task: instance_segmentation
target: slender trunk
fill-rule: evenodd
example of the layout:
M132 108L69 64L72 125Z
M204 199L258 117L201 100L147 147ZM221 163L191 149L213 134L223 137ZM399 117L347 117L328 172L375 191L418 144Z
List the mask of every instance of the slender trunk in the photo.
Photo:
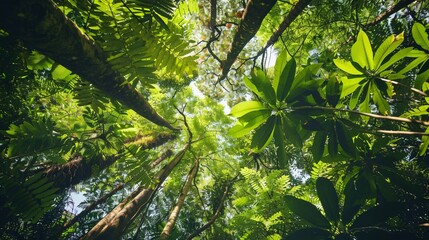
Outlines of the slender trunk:
M169 175L176 165L180 162L190 145L188 143L184 149L177 153L171 162L162 168L154 178L154 182L157 182L157 186L153 186L146 189L139 188L135 196L131 198L128 198L120 204L95 225L82 239L88 240L91 239L110 239L114 240L119 239L126 228L134 217L146 203L154 192L157 187L163 184L164 181Z
M59 165L55 165L43 170L44 174L49 179L54 182L56 187L63 189L70 187L90 178L92 174L93 167L97 166L97 169L101 171L107 168L117 161L121 156L121 154L113 156L108 156L103 158L102 156L97 156L90 159L84 158L79 156L68 162L64 164ZM139 137L140 140L139 145L141 145L142 149L151 149L160 146L164 144L175 137L175 135L162 133L155 136L146 137L143 142Z
M290 25L304 10L307 6L312 0L300 0L300 1L296 3L285 17L281 23L278 28L272 35L265 45L257 54L257 56L259 56L263 54L270 46L274 44L283 33Z
M366 27L372 26L386 19L393 14L404 8L414 2L416 2L416 0L401 0L395 5L389 8L384 12L379 15L372 21L364 25Z
M103 203L113 195L120 190L124 188L124 184L120 184L110 191L110 192L98 199L94 202L88 206L81 212L72 219L66 223L64 224L63 228L66 229L70 227L75 223L82 219L83 218L90 212L95 209L98 205Z
M231 67L235 61L239 54L245 46L255 35L258 31L263 20L278 0L249 0L244 11L244 15L243 15L239 25L236 33L233 39L230 50L227 55L227 59L222 62L222 73L218 81L225 79Z
M169 157L173 154L173 151L169 149L170 150L168 150L162 154L150 164L150 167L153 168L157 166L163 161Z
M64 66L84 79L88 81L111 97L120 101L132 109L145 118L160 126L166 127L172 130L178 130L158 114L143 96L140 92L136 91L130 84L124 84L127 80L118 72L113 70L111 65L108 63L106 53L102 50L101 46L92 40L79 29L74 22L67 18L55 4L50 0L4 0L0 9L0 28L6 31L13 36L19 39L28 47L39 51Z
M183 187L176 204L172 210L165 226L161 234L160 239L163 240L168 239L169 236L172 230L179 215L181 209L183 205L192 183L196 175L198 168L199 163L197 158L193 167L189 173L186 181Z

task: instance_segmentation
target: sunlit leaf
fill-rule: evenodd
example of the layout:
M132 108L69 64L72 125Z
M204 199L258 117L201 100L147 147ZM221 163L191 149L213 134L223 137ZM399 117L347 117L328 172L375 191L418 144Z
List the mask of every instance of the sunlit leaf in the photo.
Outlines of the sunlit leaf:
M286 97L290 90L294 80L296 67L296 63L294 58L292 58L285 66L282 72L278 82L274 81L273 84L275 90L277 94L277 98L279 101L283 101Z
M353 75L363 75L363 73L354 67L352 63L349 61L341 59L333 59L334 63L338 68L347 73Z
M357 37L357 41L353 45L351 49L351 54L353 61L358 63L362 68L366 68L368 70L373 70L374 68L373 53L371 45L368 37L364 31L360 30Z
M396 36L392 35L387 38L379 47L376 51L375 55L374 56L374 61L375 69L378 69L386 57L391 53L403 42L404 38L404 34L402 31L402 33Z
M255 111L268 109L260 102L258 101L245 101L239 103L233 107L232 108L230 112L230 114L234 117L240 117L250 112Z
M424 49L429 51L429 39L425 26L420 23L417 22L413 24L412 30L412 34L414 39L416 43Z

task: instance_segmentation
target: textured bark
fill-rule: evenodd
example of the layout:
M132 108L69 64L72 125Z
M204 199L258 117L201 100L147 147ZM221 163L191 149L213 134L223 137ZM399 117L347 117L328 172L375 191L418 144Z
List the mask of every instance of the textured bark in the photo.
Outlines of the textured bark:
M109 167L121 157L120 154L113 156L108 156L104 158L101 156L94 157L89 159L85 158L79 156L68 162L64 164L52 166L45 170L44 169L44 174L49 179L54 182L56 187L63 189L70 187L90 178L92 174L93 167L97 167L99 171L103 170ZM160 146L164 144L168 141L175 138L175 135L162 133L155 136L148 137L139 143L143 149L151 149Z
M140 188L133 192L133 196L126 199L122 202L94 226L82 239L89 240L89 239L112 240L119 239L124 231L131 222L135 215L139 213L140 211L146 204L154 192L165 180L174 168L181 160L188 149L190 145L188 143L184 149L177 153L173 160L158 172L154 180L158 185L146 189Z
M253 38L259 29L262 22L265 17L275 4L278 0L248 0L245 10L239 25L236 33L234 36L230 51L228 52L227 57L222 63L222 73L218 81L225 79L231 67L235 61L239 54L247 43Z
M173 154L173 151L169 149L151 163L150 167L153 168L160 164L161 162L169 157Z
M95 209L98 205L103 203L113 195L120 190L124 188L124 184L120 184L110 191L110 192L98 199L94 202L88 206L81 212L72 219L63 225L64 229L66 229L70 227L75 223L82 219L83 218L90 212Z
M118 72L113 70L111 66L107 61L106 55L98 44L82 33L76 25L64 15L58 7L50 0L4 0L0 9L0 27L13 36L21 40L28 48L35 49L58 62L84 79L88 81L111 97L120 101L135 111L143 117L156 124L174 130L178 130L158 114L141 94L133 89L129 84L122 84L126 81Z
M186 181L183 187L176 204L172 210L164 228L161 234L160 239L163 240L168 239L178 217L181 209L183 205L192 183L196 175L198 168L199 163L197 159L194 165L190 172L189 173Z
M263 49L262 49L258 52L257 56L259 56L267 50L270 46L274 44L283 33L298 16L299 16L312 0L301 0L295 4L290 11L285 17L281 23L278 28L272 35L265 45Z
M389 8L384 12L379 15L372 21L364 25L367 27L375 25L380 22L384 20L393 14L406 7L412 3L417 1L415 0L401 0L395 5Z

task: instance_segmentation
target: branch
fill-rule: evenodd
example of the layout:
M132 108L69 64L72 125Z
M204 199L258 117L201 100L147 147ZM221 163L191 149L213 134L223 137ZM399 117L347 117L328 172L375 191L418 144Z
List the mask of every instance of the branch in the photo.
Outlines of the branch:
M283 33L298 16L302 13L305 8L311 1L312 0L301 0L295 5L294 5L288 14L283 20L276 31L275 31L262 49L258 51L257 55L254 57L256 58L263 54L268 48L276 42Z
M372 118L379 119L409 123L415 123L426 126L429 126L429 122L418 120L399 117L391 116L386 116L369 113L362 112L346 109L341 109L328 107L316 106L303 106L299 107L294 107L290 109L293 110L298 110L317 109L333 111L346 112L360 115L367 116Z
M416 0L401 0L401 1L396 4L397 5L392 6L389 8L384 12L379 15L372 21L364 25L366 27L372 26L375 25L384 20L393 14L397 13L398 11L412 3L416 2Z
M10 35L19 39L30 49L35 49L49 57L91 83L111 97L118 100L135 111L141 116L158 125L166 127L172 130L178 130L156 112L140 92L138 92L129 84L124 84L125 78L118 72L113 70L111 65L107 60L107 56L99 44L95 42L86 35L69 19L64 14L51 0L4 0L0 12L0 28L8 32Z
M249 0L244 11L244 14L232 42L231 48L228 53L226 60L222 61L221 68L222 66L222 72L220 77L218 81L219 82L225 79L231 67L235 61L237 57L244 47L256 34L260 27L263 20L278 0Z

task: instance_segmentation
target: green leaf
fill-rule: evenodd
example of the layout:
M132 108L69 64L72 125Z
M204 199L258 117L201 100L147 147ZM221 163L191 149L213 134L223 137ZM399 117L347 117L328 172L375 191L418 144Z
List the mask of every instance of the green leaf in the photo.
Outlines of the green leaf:
M275 93L270 81L262 70L258 68L255 68L251 73L251 78L244 77L244 81L245 85L257 95L264 100L269 103L273 105L275 105L276 102Z
M271 114L271 110L268 111L264 110L259 110L261 111L257 111L251 112L239 118L239 122L228 131L228 135L237 138L244 136L252 130L256 128L266 121L270 116Z
M337 78L338 77L333 76L329 78L326 88L326 97L329 104L333 107L335 107L337 104L340 98L341 94L341 87L340 83Z
M372 98L377 107L381 114L385 115L389 115L390 113L390 106L387 101L382 95L380 91L375 84L371 83L371 87L373 95Z
M356 157L357 155L357 151L354 143L353 142L352 137L350 133L345 126L341 121L336 121L336 132L339 144L346 153L353 157Z
M404 34L402 31L402 33L396 36L392 35L387 38L379 47L376 52L374 56L374 61L375 69L378 69L386 57L392 52L403 42L404 38Z
M315 206L309 202L305 201L306 200L299 199L289 195L286 195L284 199L285 199L286 204L292 212L293 212L308 222L314 225L322 228L329 229L331 225L330 225L329 221L325 218Z
M239 103L233 107L232 108L230 112L230 116L231 115L234 117L240 117L250 112L261 110L267 110L267 109L261 102L257 101L245 101Z
M316 132L313 142L313 145L311 150L313 155L313 159L316 161L320 160L322 158L324 150L326 144L327 132L325 131L320 131Z
M343 71L352 75L362 75L365 73L363 73L354 67L352 63L349 61L341 59L333 59L334 63L337 67Z
M339 208L338 197L336 192L334 186L331 181L326 178L322 177L319 177L316 181L316 190L322 205L325 212L326 217L332 221L337 222L339 219Z
M259 128L256 130L251 143L251 148L256 152L260 152L269 144L273 137L273 133L275 124L275 116L270 116L265 124L264 124Z
M293 121L286 116L282 116L283 128L286 139L290 141L293 145L299 148L302 148L302 140L297 130L297 126L293 123Z
M368 70L374 70L373 51L368 37L364 31L360 30L357 37L357 41L353 45L351 49L351 54L353 61L359 64L362 68L366 68Z
M324 240L329 239L329 238L332 234L328 231L323 229L317 228L304 228L306 229L302 229L294 231L287 235L286 240Z
M285 67L288 62L288 61L290 58L287 51L283 51L278 55L274 68L273 87L276 89L277 89L278 83L280 82L281 76ZM278 92L277 91L277 90L274 91Z
M61 80L67 78L72 72L66 68L61 65L57 65L54 70L53 70L51 74L52 74L52 78L55 80Z
M386 204L381 204L371 208L361 214L356 218L351 227L351 228L355 228L368 227L375 226L379 224L385 223L388 219L397 215L401 209L401 204L403 205L403 203L385 203Z
M412 31L412 35L416 43L424 49L429 51L429 38L427 32L426 34L426 30L425 26L420 23L417 22L413 24Z
M426 135L422 137L422 143L419 148L419 155L422 156L425 154L429 145L429 136ZM429 127L428 127L425 132L425 133L429 134Z
M382 72L395 63L400 60L406 57L409 52L414 49L411 47L406 48L402 49L396 53L385 63L380 66L377 70L378 72Z
M365 79L364 77L360 77L352 78L342 77L344 78L340 78L342 85L341 95L340 97L341 99L350 94L355 92L358 87L361 86L361 82Z
M429 59L429 55L423 55L415 59L401 70L396 74L402 75L408 72L419 65L419 64L428 60Z
M285 99L290 90L294 80L296 68L296 63L294 58L292 58L285 66L282 72L278 82L276 81L273 82L274 90L276 91L277 95L277 100L282 101Z
M276 152L280 168L282 168L286 167L287 162L287 158L285 148L283 127L282 121L280 117L277 117L275 129L274 134L274 138L275 144L277 148Z

